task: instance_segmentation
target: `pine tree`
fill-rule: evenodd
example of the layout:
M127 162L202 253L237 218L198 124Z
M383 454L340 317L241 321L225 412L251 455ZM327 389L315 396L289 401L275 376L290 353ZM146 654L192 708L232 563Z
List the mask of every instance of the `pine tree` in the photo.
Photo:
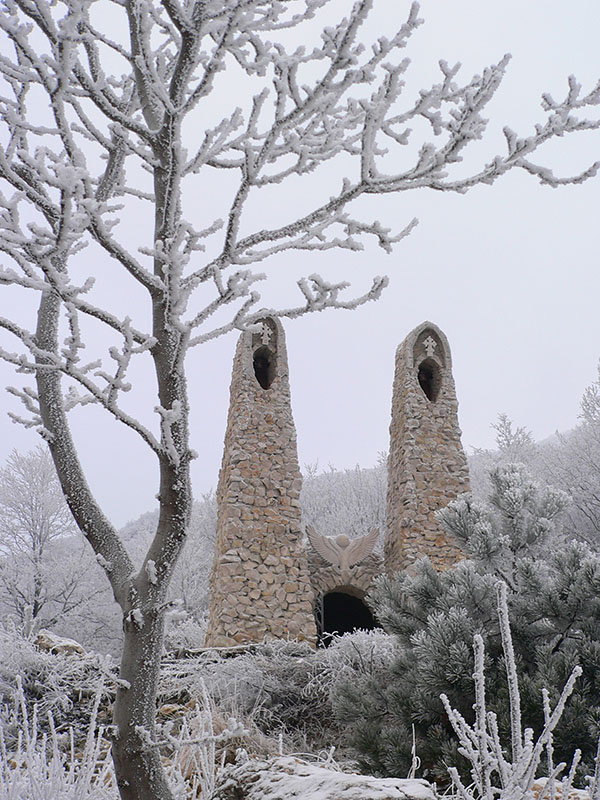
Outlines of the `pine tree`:
M407 775L413 760L413 725L417 753L425 776L447 782L447 765L462 763L453 734L439 695L443 692L469 723L473 722L473 636L479 633L485 641L488 707L497 713L503 731L509 730L508 694L496 605L496 586L501 579L507 586L515 653L520 679L523 722L538 734L543 724L541 689L546 686L554 703L576 663L584 669L554 736L556 760L570 760L576 746L583 750L581 772L591 768L600 728L600 557L580 542L566 542L556 525L569 500L563 492L534 483L522 465L507 465L491 473L492 490L487 504L474 501L470 495L462 495L437 515L441 525L459 541L468 558L446 572L437 573L426 558L416 564L414 573L381 578L370 599L385 630L396 638L397 654L388 676L342 684L333 700L338 718L352 728L352 744L358 750L363 768L381 775Z

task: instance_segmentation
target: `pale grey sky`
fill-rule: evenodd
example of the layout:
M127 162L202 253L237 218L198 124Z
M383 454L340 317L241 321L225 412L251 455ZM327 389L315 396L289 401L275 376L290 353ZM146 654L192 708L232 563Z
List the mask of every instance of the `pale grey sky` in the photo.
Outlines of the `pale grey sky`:
M420 226L388 256L371 246L361 254L284 255L271 265L276 274L265 306L295 277L317 271L329 278L350 278L362 292L374 274L388 274L392 282L380 301L353 312L326 312L285 324L300 462L341 468L373 465L379 451L387 450L394 352L408 331L427 318L442 327L451 342L464 448L492 446L491 424L502 411L541 438L576 425L581 392L595 379L600 350L598 243L599 177L581 186L552 189L539 186L532 177L515 173L491 187L480 187L465 196L426 192L386 198L372 204L367 216L399 229L417 215ZM542 116L539 105L540 93L565 94L567 76L574 72L588 92L600 77L600 4L595 0L491 0L423 0L420 11L425 20L406 53L414 62L406 81L412 92L433 79L439 58L464 63L464 79L511 51L513 58L505 81L488 110L491 121L487 138L472 150L473 163L484 162L503 149L502 125L506 124L525 136ZM119 525L154 507L155 466L134 436L108 420L100 409L84 408L73 417L91 483L111 518ZM192 470L196 497L216 485L222 449L235 335L200 347L189 360L193 445L200 455ZM547 149L547 161L558 173L576 171L600 158L600 132L566 139ZM14 447L25 450L37 445L38 436L14 425L5 416L1 423L0 460ZM375 0L386 11L376 24L386 24L386 15L404 16L409 3ZM2 385L19 382L6 365L0 365ZM15 400L2 395L2 407L20 411Z

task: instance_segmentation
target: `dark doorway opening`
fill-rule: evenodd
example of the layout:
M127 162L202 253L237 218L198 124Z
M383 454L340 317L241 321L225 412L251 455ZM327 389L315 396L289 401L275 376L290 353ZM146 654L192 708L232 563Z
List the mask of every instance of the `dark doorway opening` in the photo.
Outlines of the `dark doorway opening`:
M341 591L332 591L321 596L316 616L318 637L320 646L329 646L334 634L341 635L359 629L370 630L378 626L370 610L364 602L359 598Z
M438 396L441 384L441 375L439 367L433 359L427 359L419 364L417 376L419 384L422 390L430 402L435 402Z
M275 358L273 353L267 346L262 346L255 351L253 357L253 363L254 371L257 381L263 389L269 389L275 377Z

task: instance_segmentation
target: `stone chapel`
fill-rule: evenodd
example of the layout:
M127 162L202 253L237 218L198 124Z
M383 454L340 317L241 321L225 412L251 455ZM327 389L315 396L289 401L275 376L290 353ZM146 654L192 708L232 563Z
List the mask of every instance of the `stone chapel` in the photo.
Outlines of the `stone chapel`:
M383 558L372 551L378 531L371 531L351 542L342 530L336 537L324 537L314 530L303 531L300 506L301 478L291 406L287 357L283 327L278 319L268 316L240 336L234 359L223 459L217 489L218 512L215 557L210 583L210 605L206 646L232 646L275 638L323 641L330 633L373 627L373 617L364 599L376 575L407 569L417 559L427 555L437 569L444 569L461 558L460 549L440 529L433 514L469 487L469 476L458 423L456 395L449 344L441 329L425 321L407 336L396 351L388 466L387 518Z

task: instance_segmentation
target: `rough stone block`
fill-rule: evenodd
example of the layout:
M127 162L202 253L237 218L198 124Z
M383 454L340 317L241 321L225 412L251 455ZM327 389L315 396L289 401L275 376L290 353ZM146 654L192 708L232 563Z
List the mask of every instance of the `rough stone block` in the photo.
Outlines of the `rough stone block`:
M229 765L219 774L212 800L288 800L292 798L299 800L395 800L437 800L435 788L422 779L378 778L330 769L323 765L304 761L293 756L281 756L267 760L250 759Z

